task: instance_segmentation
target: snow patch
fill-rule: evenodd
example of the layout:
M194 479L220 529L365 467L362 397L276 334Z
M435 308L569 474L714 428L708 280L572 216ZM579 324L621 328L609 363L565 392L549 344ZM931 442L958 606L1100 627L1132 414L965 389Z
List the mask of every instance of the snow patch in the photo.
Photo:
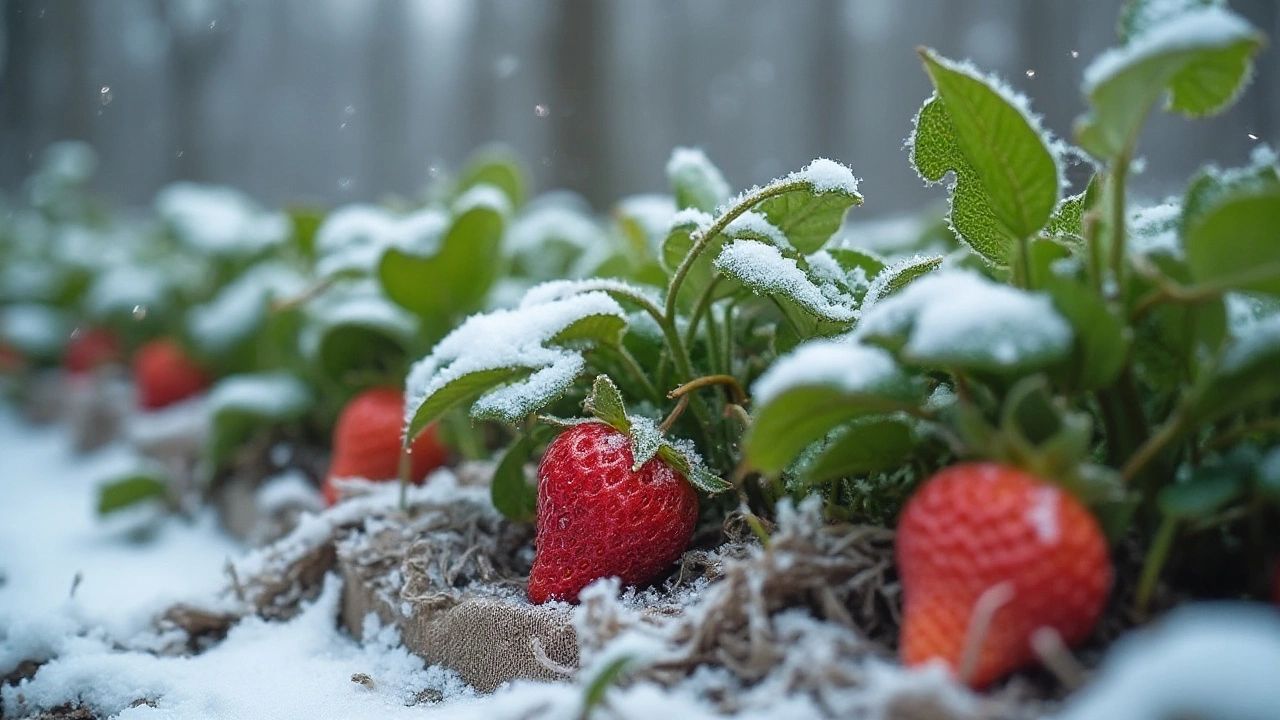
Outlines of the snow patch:
M1122 47L1109 49L1101 54L1085 69L1082 89L1086 95L1091 95L1097 88L1131 67L1160 54L1207 48L1224 47L1255 34L1248 22L1223 7L1213 6L1186 8L1184 3L1178 3L1181 7L1168 6L1172 12L1162 14Z
M267 211L241 192L229 187L177 182L161 190L156 196L155 207L158 215L174 229L179 239L195 250L213 255L238 255L253 254L285 241L293 231L292 223L287 214Z
M777 247L752 240L735 240L724 247L713 263L718 270L741 281L756 294L774 294L786 297L823 319L833 322L852 322L855 318L854 299L833 283L816 284L798 265L795 259L783 257Z
M765 405L783 393L795 387L814 385L829 385L846 392L858 392L871 389L891 380L898 372L891 356L883 350L858 344L845 339L829 340L810 340L778 359L752 386L752 397L757 406Z

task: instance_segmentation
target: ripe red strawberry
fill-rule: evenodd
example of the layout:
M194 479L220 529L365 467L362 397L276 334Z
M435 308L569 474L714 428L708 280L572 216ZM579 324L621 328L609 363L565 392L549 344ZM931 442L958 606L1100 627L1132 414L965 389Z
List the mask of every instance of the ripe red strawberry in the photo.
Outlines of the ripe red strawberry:
M71 335L65 351L64 364L65 370L74 375L90 372L98 366L119 361L123 356L121 344L118 338L111 330L104 328L77 328Z
M404 403L403 393L397 389L382 387L364 391L352 399L341 411L333 433L333 458L322 490L328 505L334 504L339 498L333 481L338 478L360 478L376 481L394 480L398 478L403 429ZM448 450L436 438L436 428L432 424L410 446L411 479L419 485L430 471L445 464Z
M148 410L162 408L195 395L206 389L209 384L208 377L176 340L165 338L147 342L137 350L133 359L133 375L139 406Z
M1017 469L993 463L967 463L942 470L921 486L904 509L897 532L896 553L904 595L904 619L899 646L903 663L913 665L937 658L959 671L976 604L990 590L988 601L1007 589L1009 593L992 616L967 682L980 689L1003 675L1036 661L1029 641L1036 630L1046 627L1056 630L1069 647L1087 638L1101 613L1111 587L1113 572L1106 541L1094 516L1067 491Z
M678 558L688 545L697 521L699 499L687 480L660 457L652 458L637 471L632 471L633 457L629 437L604 424L592 422L571 426L552 441L540 463L537 505L536 553L527 591L531 602L540 603L553 599L575 601L583 587L600 578L618 576L626 586L648 582Z

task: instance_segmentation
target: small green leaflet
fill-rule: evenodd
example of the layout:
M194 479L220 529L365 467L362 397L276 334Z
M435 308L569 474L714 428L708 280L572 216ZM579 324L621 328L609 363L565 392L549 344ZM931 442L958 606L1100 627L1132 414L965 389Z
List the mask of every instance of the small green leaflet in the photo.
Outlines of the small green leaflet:
M448 231L443 235L437 253L427 258L393 247L384 252L377 268L377 273L385 293L396 303L419 316L437 321L463 316L480 308L499 271L499 265L495 261L505 224L502 215L491 206L478 205L454 218Z
M527 174L518 156L508 148L500 146L489 146L476 151L468 160L458 181L457 192L460 195L469 189L481 184L487 184L499 188L510 202L512 208L520 208L524 198Z
M496 509L509 519L516 522L528 522L534 520L536 509L537 489L526 481L524 469L531 458L536 444L533 436L526 433L508 447L494 471L491 487L491 499Z
M917 114L915 131L909 141L913 165L925 180L936 183L952 170L956 179L951 198L950 220L958 235L978 254L995 265L1008 265L1016 243L1033 235L1045 226L1059 199L1059 166L1042 132L1006 95L1004 90L966 65L955 63L925 49L920 54L937 91Z
M146 473L137 473L109 481L99 487L97 510L98 515L104 515L151 500L163 500L168 492L167 483L157 475Z
M627 415L623 401L615 384L606 375L599 375L595 380L591 391L584 404L585 410L616 430L630 436L634 463L633 470L637 470L656 455L660 457L680 473L696 488L711 495L729 489L731 485L705 468L700 461L689 457L666 441L656 424L649 418Z
M1112 160L1132 154L1147 114L1161 96L1167 94L1167 109L1192 118L1215 115L1231 105L1252 73L1252 58L1263 45L1263 36L1246 21L1223 7L1185 2L1181 12L1146 12L1157 9L1151 2L1134 3L1121 26L1128 38L1126 44L1103 53L1085 70L1083 89L1091 111L1076 121L1076 138L1081 147L1098 158Z

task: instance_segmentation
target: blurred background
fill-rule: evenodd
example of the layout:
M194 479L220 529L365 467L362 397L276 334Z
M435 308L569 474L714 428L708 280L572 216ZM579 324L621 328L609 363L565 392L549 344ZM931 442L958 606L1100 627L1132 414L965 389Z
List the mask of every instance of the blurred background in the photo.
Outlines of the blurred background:
M930 88L913 49L923 44L997 72L1033 98L1034 107L1059 134L1069 135L1071 119L1084 108L1077 86L1086 62L1113 42L1117 0L280 0L4 0L0 38L0 189L15 191L50 141L71 138L89 141L100 153L97 189L122 203L148 204L158 188L176 179L231 184L268 203L308 200L338 203L414 194L432 174L455 169L471 148L496 140L511 145L527 160L537 188L569 187L601 207L625 194L664 189L664 163L674 145L701 146L737 188L763 182L824 155L847 163L865 180L866 216L889 214L941 199L917 180L900 145ZM1187 174L1207 159L1238 164L1258 142L1275 142L1280 114L1280 76L1274 48L1258 57L1259 76L1243 101L1224 116L1199 124L1162 116L1152 124L1139 147L1147 167L1136 183L1140 194L1155 197L1178 190ZM1274 38L1280 35L1280 4L1271 0L1235 0L1231 5Z

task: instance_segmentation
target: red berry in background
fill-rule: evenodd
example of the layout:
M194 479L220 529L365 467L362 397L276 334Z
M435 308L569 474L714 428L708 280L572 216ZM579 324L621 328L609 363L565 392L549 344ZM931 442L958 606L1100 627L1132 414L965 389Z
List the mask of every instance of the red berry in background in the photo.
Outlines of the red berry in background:
M1017 469L993 463L967 463L941 470L921 486L904 509L896 535L896 554L904 595L904 617L899 649L904 664L914 665L938 658L958 672L979 599L986 595L990 620L967 682L979 689L1013 671L1036 662L1030 639L1039 628L1053 628L1070 647L1088 637L1103 609L1112 584L1113 570L1105 538L1094 516L1067 491Z
M364 391L353 398L340 413L333 434L333 453L330 468L322 488L327 504L332 505L339 499L333 480L340 478L361 478L374 481L394 480L398 478L404 419L404 394L398 389L381 387ZM436 427L431 425L411 443L410 457L411 479L419 485L431 470L444 465L448 456L447 450L436 437Z
M603 423L583 423L565 430L550 443L538 469L536 553L528 585L529 599L536 604L551 600L576 601L580 590L597 579L617 576L628 586L649 582L682 555L691 539L698 517L698 498L688 481L661 458L655 457L634 472L630 438Z
M185 351L181 344L172 339L165 338L151 341L143 345L135 352L133 360L133 375L139 406L148 410L160 409L198 394L209 386L208 376Z
M22 353L13 347L0 342L0 375L17 372L23 368L25 364L25 359Z
M67 345L64 360L64 367L69 373L78 375L89 372L102 365L117 362L123 359L122 345L115 333L105 328L83 328L73 331Z

